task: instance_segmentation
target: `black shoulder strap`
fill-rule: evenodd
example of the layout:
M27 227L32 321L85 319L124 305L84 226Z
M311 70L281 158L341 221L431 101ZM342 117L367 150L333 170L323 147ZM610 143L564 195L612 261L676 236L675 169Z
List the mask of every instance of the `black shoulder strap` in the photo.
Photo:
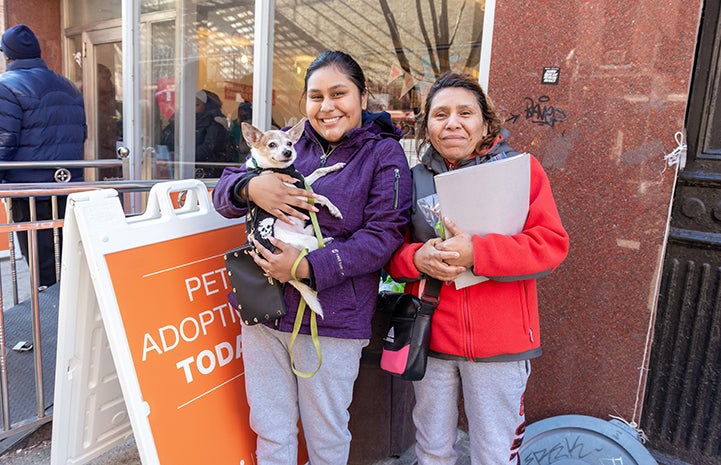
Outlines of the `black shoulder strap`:
M442 281L434 278L427 278L423 292L420 298L422 306L421 311L425 314L432 314L439 303L439 296L442 285Z

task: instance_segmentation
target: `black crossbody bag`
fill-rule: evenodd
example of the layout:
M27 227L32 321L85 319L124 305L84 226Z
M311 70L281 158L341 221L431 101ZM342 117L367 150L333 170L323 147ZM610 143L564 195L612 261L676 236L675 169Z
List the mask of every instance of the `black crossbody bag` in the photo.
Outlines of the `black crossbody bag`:
M432 315L438 304L442 281L432 278L428 278L421 298L408 294L399 294L395 303L391 305L387 305L388 295L381 297L386 301L382 304L391 310L391 325L384 340L380 364L382 370L406 380L414 381L422 379L425 374L430 340Z

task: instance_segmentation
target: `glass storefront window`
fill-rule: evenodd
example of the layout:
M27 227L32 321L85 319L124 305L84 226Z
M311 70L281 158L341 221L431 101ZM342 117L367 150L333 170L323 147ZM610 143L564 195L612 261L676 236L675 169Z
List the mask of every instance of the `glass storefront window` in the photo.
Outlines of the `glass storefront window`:
M68 49L66 58L67 62L65 67L66 71L65 75L69 79L80 89L83 90L83 82L82 51L83 49L81 36L77 35L69 38L67 42L67 47Z
M253 99L255 8L260 0L140 0L139 47L122 43L120 31L129 27L127 20L121 24L121 3L96 0L65 0L64 7L68 49L65 68L70 78L87 89L95 89L102 74L83 70L87 54L114 50L114 60L109 62L115 87L116 107L131 111L127 121L141 122L123 134L113 134L113 141L96 140L86 158L98 158L101 144L107 142L109 156L112 142L130 148L132 176L147 179L175 179L219 176L225 165L244 162L248 149L240 135L239 121L252 121ZM304 115L302 93L305 70L319 52L332 48L348 52L363 66L370 92L369 111L387 110L405 135L402 142L410 156L414 151L415 122L431 84L443 71L454 70L478 75L486 0L421 0L409 3L398 0L275 0L271 108L258 107L256 116L264 118L270 110L272 127L289 126ZM117 63L119 50L131 51L140 73L133 73L129 63ZM127 85L140 95L123 100L121 83L123 66ZM101 116L98 102L86 100L90 117ZM117 110L115 118L122 118L122 110Z
M159 5L174 8L172 17L155 14L142 14L141 78L143 93L144 140L150 142L144 156L152 155L152 163L143 163L154 168L149 172L144 172L143 176L159 179L204 178L218 177L226 165L243 161L247 153L242 153L238 125L238 108L248 105L252 97L253 59L254 1L238 1L220 5L211 1L193 1L175 4L167 1L145 0L140 11L158 11ZM247 112L241 108L241 117Z
M100 21L116 19L121 17L121 1L93 0L66 0L65 5L66 10L64 15L66 28L76 27L99 22Z
M466 72L478 77L485 2L457 0L425 0L418 2L410 2L391 0L332 0L321 2L310 0L276 0L273 69L273 123L280 126L289 125L302 116L304 104L301 100L305 70L316 55L326 49L341 50L351 54L364 70L370 91L369 110L388 110L396 124L405 132L407 149L411 149L415 128L415 119L421 110L425 96L436 77L448 70Z

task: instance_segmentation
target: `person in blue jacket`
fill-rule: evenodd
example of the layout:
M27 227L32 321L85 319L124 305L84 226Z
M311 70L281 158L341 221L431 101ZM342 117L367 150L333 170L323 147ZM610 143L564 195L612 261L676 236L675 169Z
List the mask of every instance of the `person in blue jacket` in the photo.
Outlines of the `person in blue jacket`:
M0 47L7 61L6 72L0 75L0 181L7 183L46 183L58 181L83 181L83 170L78 168L70 169L69 174L55 179L55 169L2 169L2 162L12 161L23 162L65 160L82 160L84 155L83 147L87 134L87 128L82 94L71 81L49 69L41 56L41 49L36 36L28 26L21 24L9 28L1 37ZM56 282L56 273L53 230L48 229L38 231L39 286L50 286ZM19 198L12 201L13 221L18 222L30 221L29 199ZM51 201L47 196L36 199L37 220L52 219ZM28 242L26 233L18 232L18 238L23 255L28 259ZM65 210L65 198L61 196L58 200L57 218L62 218Z
M260 245L256 262L271 276L284 283L291 279L291 269L296 262L295 277L306 280L318 293L325 316L316 321L323 360L320 369L311 378L297 376L292 369L289 348L300 296L293 286L285 286L284 293L288 314L272 323L242 327L243 355L251 426L257 434L257 464L296 465L297 461L299 418L302 426L310 461L314 465L342 465L348 462L351 436L348 426L350 405L363 347L369 343L381 269L402 242L410 218L411 188L410 170L396 130L388 113L365 112L368 90L362 69L352 57L340 51L328 51L319 55L306 70L304 91L306 120L304 132L296 144L297 156L295 166L305 177L321 166L346 163L341 170L328 174L313 183L313 191L326 197L340 209L343 219L334 217L324 208L319 210L295 196L309 197L308 191L285 185L282 181L296 181L285 174L250 175L245 167L226 167L213 193L214 206L225 218L244 217L250 202L280 218L302 214L293 207L316 210L322 235L334 239L325 247L301 256L301 251L279 241L271 241L280 250L274 255ZM305 372L316 366L317 360L306 312L293 350L296 367ZM248 198L244 197L246 183Z

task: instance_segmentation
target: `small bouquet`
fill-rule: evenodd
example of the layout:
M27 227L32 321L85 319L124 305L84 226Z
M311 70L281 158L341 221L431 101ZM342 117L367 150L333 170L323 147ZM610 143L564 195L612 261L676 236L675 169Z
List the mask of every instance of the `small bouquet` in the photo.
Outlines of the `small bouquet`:
M379 291L383 291L403 293L404 289L405 283L400 283L393 280L389 275L385 275L385 279L381 278L379 286Z
M439 237L444 240L446 239L444 226L440 209L440 206L437 194L435 193L417 200L417 203L424 218L428 223L435 230Z

